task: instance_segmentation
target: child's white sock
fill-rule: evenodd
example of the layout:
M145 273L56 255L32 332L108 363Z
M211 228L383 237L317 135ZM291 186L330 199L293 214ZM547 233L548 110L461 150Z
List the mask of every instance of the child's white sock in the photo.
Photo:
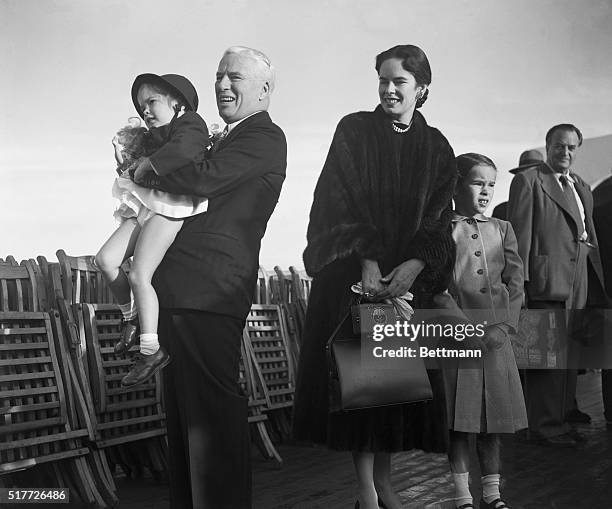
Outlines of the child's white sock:
M492 474L481 477L481 482L483 493L483 498L485 502L490 503L497 499L501 498L500 491L500 474Z
M464 473L452 473L453 479L455 486L455 501L456 507L469 503L473 503L473 499L469 490L469 471Z
M145 355L150 355L154 354L158 351L160 347L158 339L158 334L154 333L144 333L139 335L140 341L140 352Z
M119 304L118 306L122 313L124 321L128 321L134 319L137 315L137 310L135 306L134 307L132 302L125 304Z

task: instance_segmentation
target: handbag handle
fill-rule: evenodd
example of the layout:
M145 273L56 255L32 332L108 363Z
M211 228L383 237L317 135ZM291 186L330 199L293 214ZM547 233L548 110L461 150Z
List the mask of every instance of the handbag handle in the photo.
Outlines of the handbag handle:
M327 341L326 345L326 349L329 351L332 343L340 329L350 315L351 313L350 306L348 311L347 311L334 330Z
M334 330L329 337L325 346L325 352L327 359L327 363L329 367L331 376L334 375L333 371L332 366L335 366L335 362L331 346L338 332L348 317L351 316L351 307L361 303L361 294L354 297L349 305L348 309Z

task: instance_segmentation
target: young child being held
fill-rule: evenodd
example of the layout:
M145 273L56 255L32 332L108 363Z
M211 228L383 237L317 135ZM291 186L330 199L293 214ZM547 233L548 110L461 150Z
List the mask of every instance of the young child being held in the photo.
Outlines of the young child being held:
M493 161L484 155L469 153L456 157L459 175L454 198L453 238L458 246L452 284L449 291L471 323L486 323L483 341L486 347L481 358L451 359L443 364L443 375L447 400L447 410L450 433L449 459L456 490L455 502L458 509L474 508L468 484L469 470L469 435L474 434L482 477L481 481L483 490L480 509L500 509L508 507L500 497L500 433L513 433L527 426L526 409L517 367L508 333L516 329L523 298L523 266L517 251L516 237L509 222L485 216L484 212L492 201L497 171Z
M197 114L198 98L194 87L185 77L172 74L163 75L143 74L136 78L132 87L132 97L136 110L149 129L140 143L144 149L143 157L134 161L125 160L127 154L114 139L116 160L123 174L114 181L113 194L121 203L114 215L122 222L98 252L95 259L122 311L124 319L121 339L115 346L115 353L124 353L140 339L140 355L130 371L121 381L123 386L131 386L144 382L169 363L170 358L166 351L160 347L157 334L159 307L157 296L151 282L153 275L183 224L183 219L207 211L207 200L199 197L172 194L139 186L132 179L147 169L159 175L167 175L191 162L203 159L209 142L208 129L203 119ZM120 266L133 254L133 261L128 276ZM135 309L131 306L131 291L134 295Z

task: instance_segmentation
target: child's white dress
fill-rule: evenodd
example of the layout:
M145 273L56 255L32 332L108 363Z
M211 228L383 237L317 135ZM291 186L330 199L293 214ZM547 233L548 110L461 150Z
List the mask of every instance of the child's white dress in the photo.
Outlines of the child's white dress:
M161 175L166 175L190 162L203 159L209 142L208 131L205 123L201 117L194 112L189 111L176 118L168 125L151 129L148 142L147 155ZM208 199L197 196L174 194L141 186L133 182L126 171L116 178L112 190L112 196L119 201L114 216L120 221L135 217L140 225L155 214L177 219L189 217L205 212L208 206Z
M121 221L130 218L136 218L141 227L152 215L157 214L171 218L184 218L206 212L208 205L208 199L194 196L173 194L158 190L144 187L135 183L128 177L121 176L116 178L112 190L112 196L120 202L114 213L115 218Z

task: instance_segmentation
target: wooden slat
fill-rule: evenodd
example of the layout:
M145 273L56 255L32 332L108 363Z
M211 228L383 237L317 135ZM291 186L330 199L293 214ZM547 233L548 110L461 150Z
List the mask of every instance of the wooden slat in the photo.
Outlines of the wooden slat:
M37 465L76 457L83 456L89 453L89 451L85 446L80 448L66 451L58 453L15 461L11 463L0 463L0 473L5 472L9 472L22 470L33 467Z
M2 398L17 397L21 397L30 395L45 394L49 394L54 393L59 391L55 385L50 387L32 388L28 389L8 390L2 390Z
M39 419L22 423L10 424L6 424L0 427L0 437L4 434L15 433L32 430L39 430L63 424L62 418L56 417L58 418ZM32 445L36 442L29 438L30 439L19 441L11 441L7 443L0 443L0 450L4 450L6 449ZM49 438L49 441L53 439L46 437L44 438Z
M53 402L40 403L29 405L16 405L5 407L0 407L0 415L33 411L46 409L57 408L60 406L59 401L51 401Z
M100 439L96 440L96 446L100 448L104 448L128 443L166 435L166 429L165 428L154 429L132 433L132 434Z
M6 328L0 329L0 336L36 335L43 334L47 331L44 327L21 327L17 328ZM24 343L18 344L14 343L8 344L0 344L0 351L7 351L41 349L48 349L48 342L44 341L34 343Z
M107 423L98 423L98 430L105 430L121 428L129 426L147 423L154 422L159 422L160 420L159 416L153 415L152 416L148 416L132 418L127 418L120 420Z
M55 372L51 371L41 371L43 372L26 373L10 375L0 375L0 383L5 382L24 380L30 380L34 379L47 378L51 379L55 377Z
M42 357L30 357L4 360L0 359L0 366L24 365L49 363L52 360L50 356L44 356Z

